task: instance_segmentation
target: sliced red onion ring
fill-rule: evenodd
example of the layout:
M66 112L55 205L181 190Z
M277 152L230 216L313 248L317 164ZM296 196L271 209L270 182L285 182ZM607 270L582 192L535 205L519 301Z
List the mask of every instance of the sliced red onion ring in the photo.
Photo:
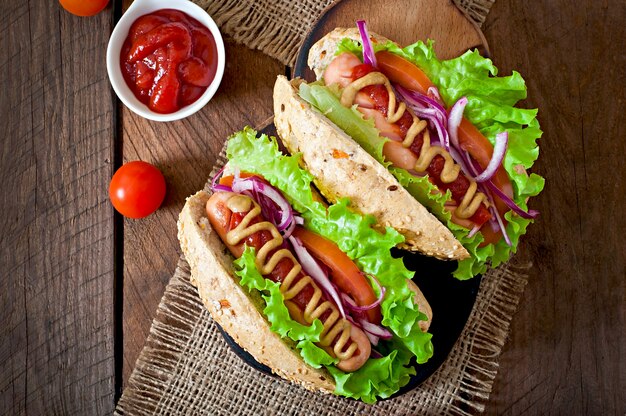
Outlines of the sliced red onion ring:
M223 175L224 172L226 168L226 165L220 169L215 175L213 179L211 184L211 188L212 192L217 192L221 191L226 192L232 192L232 188L226 185L223 185L219 184L219 181Z
M362 46L363 50L363 62L372 66L377 69L377 62L373 46L370 39L367 29L366 21L362 20L358 20L356 23L360 33Z
M364 334L365 334L372 345L377 346L380 338L376 336L371 334L363 329L361 324L356 321L355 320L351 315L347 315L346 319L353 325L363 330Z
M263 201L259 198L255 198L261 207L267 219L279 217L276 226L279 231L284 231L290 224L293 220L293 212L291 206L279 191L270 185L265 184L257 177L250 177L241 179L236 176L234 179L232 188L234 192L241 193L249 192L254 197L260 194L270 199L279 209L271 207L266 201Z
M498 134L497 135L493 153L492 157L484 171L473 179L477 182L484 182L491 179L495 174L501 164L503 160L507 149L508 141L508 132L503 132Z
M233 192L232 188L226 185L217 184L211 187L212 191L213 192Z
M437 102L443 106L443 101L439 92L438 88L434 86L432 86L428 88L427 92L427 96L432 98L437 101Z
M511 241L506 230L506 227L498 210L493 202L489 207L489 210L494 218L496 219L498 226L501 231L507 245L512 246ZM486 194L490 201L493 201L493 197L489 189L484 188L483 191Z
M480 232L481 226L477 225L476 225L470 231L467 236L470 238L474 236L479 230Z
M471 165L461 152L458 152L455 147L451 147L449 152L454 161L461 166L462 171L468 178L472 178L476 175L473 170L469 170Z
M521 208L507 195L502 191L491 181L487 181L483 183L485 183L490 190L494 192L508 207L516 213L523 218L528 219L534 219L539 215L539 211L535 210L528 210L528 213Z
M373 276L371 276L378 286L379 296L376 301L368 305L358 306L356 302L345 293L341 291L341 298L347 308L353 311L364 312L372 309L380 305L385 296L386 288L381 286L377 279Z
M447 119L447 112L443 105L436 100L428 96L412 90L407 89L403 87L398 84L394 84L394 88L399 92L402 97L416 103L429 108L433 108L442 114L442 118Z
M346 294L347 293L341 292L341 297L342 301L348 309L354 310L354 308L358 307L358 306L355 301Z
M466 97L461 97L452 107L450 110L447 122L448 122L448 129L452 145L457 148L460 148L458 140L458 128L461 122L463 117L463 113L468 101ZM445 149L449 151L449 148Z
M380 338L366 331L364 331L364 333L367 337L372 345L377 346L379 342Z
M437 131L437 138L443 145L446 150L450 149L449 141L449 137L447 129L447 112L440 104L433 99L424 95L411 90L406 89L401 86L396 84L394 87L398 94L398 98L404 102L415 114L417 117L428 120L433 128ZM433 140L431 144L435 141Z
M390 339L394 336L390 331L383 327L375 324L371 323L365 319L359 319L358 322L362 329L366 332L383 339Z
M322 290L326 293L333 299L343 318L347 318L339 294L332 284L327 275L322 269L315 259L295 236L290 236L289 239L296 255L305 272L320 286Z
M375 359L382 358L383 356L380 352L372 348L371 350L370 357ZM377 346L377 344L373 344L376 346Z
M291 221L290 223L284 231L283 234L283 238L285 239L289 239L291 236L295 228L296 224L296 222L295 221Z

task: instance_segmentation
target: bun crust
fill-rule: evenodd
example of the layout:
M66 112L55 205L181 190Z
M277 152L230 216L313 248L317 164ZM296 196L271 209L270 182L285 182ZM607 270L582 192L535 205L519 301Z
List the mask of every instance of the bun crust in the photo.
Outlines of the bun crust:
M239 278L234 272L233 259L217 234L212 228L205 213L205 208L209 195L203 190L187 199L178 221L178 236L182 250L191 268L191 282L197 287L201 299L213 318L242 348L248 352L259 362L271 368L274 373L309 390L332 394L335 388L334 380L326 369L315 369L305 364L293 342L284 339L270 330L270 325L263 314L264 302L257 291L250 292L238 284Z
M406 240L400 247L443 259L462 259L468 257L469 253L455 238L449 229L430 213L403 188L393 175L339 128L298 96L297 91L298 86L302 81L297 79L290 82L283 76L279 76L274 87L274 122L278 133L290 153L301 153L304 166L315 178L315 183L323 195L331 202L336 202L339 197L350 197L352 206L362 213L374 215L377 219L377 227L391 226L404 235ZM337 153L348 157L336 157Z
M352 39L360 42L361 38L357 28L336 28L332 31L328 33L310 48L307 62L309 67L314 71L318 80L322 78L323 71L333 59L337 50L337 46L339 41L344 38ZM370 39L373 44L380 43L386 43L390 41L387 37L369 31Z

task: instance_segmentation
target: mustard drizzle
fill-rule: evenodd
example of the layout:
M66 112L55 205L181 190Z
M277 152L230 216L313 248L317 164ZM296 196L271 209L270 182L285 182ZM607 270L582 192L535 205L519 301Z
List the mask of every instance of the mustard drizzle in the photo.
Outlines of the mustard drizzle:
M293 305L288 305L288 310L296 306L290 300L294 298L306 287L310 285L313 290L313 295L307 304L303 313L304 320L310 325L326 311L331 310L330 315L322 322L323 328L318 345L322 347L330 347L335 338L340 335L332 350L336 357L343 361L352 357L359 346L353 340L345 351L343 350L350 340L351 323L341 316L335 305L327 300L323 301L321 288L306 274L295 283L295 279L303 269L289 249L283 248L274 252L269 259L267 257L271 251L280 247L283 242L283 237L272 223L264 221L250 225L251 221L262 213L259 205L249 197L242 195L235 195L228 200L227 205L232 212L247 212L240 224L226 233L226 242L231 245L235 245L257 232L264 230L269 231L272 235L272 239L266 242L256 253L255 264L262 275L269 275L283 258L289 258L294 265L280 285L280 290L285 300Z
M461 169L460 165L456 164L450 154L443 147L431 145L429 131L425 130L427 126L426 120L421 120L410 111L402 101L397 105L396 97L388 78L380 72L371 72L366 75L350 83L343 91L340 99L343 106L348 107L352 106L358 92L365 87L373 85L384 85L388 93L389 97L387 121L392 124L400 120L405 111L409 111L413 121L402 143L403 147L409 148L420 133L424 130L423 143L420 154L413 170L424 173L434 158L438 155L444 157L444 166L440 177L443 183L451 183L457 179ZM477 185L475 181L468 178L470 185L461 202L454 211L458 218L470 218L475 214L481 203L487 204L487 196L477 190Z

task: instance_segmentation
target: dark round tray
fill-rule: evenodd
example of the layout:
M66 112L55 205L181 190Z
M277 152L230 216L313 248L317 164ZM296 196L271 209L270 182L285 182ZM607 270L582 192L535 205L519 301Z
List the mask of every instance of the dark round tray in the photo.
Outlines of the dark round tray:
M414 389L431 376L444 362L464 329L476 299L481 280L480 275L466 281L459 281L452 276L452 272L457 268L457 262L443 261L417 254L400 250L393 250L394 257L401 257L408 269L415 272L413 280L421 290L431 306L433 313L433 319L429 331L433 336L432 340L435 353L427 363L418 365L414 363L416 374L412 376L408 384L389 398L396 397ZM291 77L300 77L312 82L314 75L307 67L306 58L309 49L320 35L313 29L303 43L299 52L293 72ZM268 375L273 375L269 367L259 363L248 353L241 348L229 335L218 326L221 333L230 347L241 359L254 368ZM259 132L272 136L277 136L274 125L270 123ZM324 13L315 26L323 23L328 13Z
M433 374L446 359L464 328L473 307L479 288L481 280L480 275L466 281L460 281L453 277L452 272L457 268L457 262L451 261L443 261L415 253L394 249L392 254L396 257L401 257L408 269L415 272L413 280L421 290L431 306L433 313L433 319L429 331L433 336L432 340L435 353L427 363L419 365L415 364L416 374L412 376L408 384L389 398L396 397L415 388ZM266 374L272 375L270 368L257 362L251 355L244 350L224 331L218 326L228 345L245 363ZM270 124L261 129L260 133L276 137L276 131L274 125Z
M431 306L433 313L433 320L429 331L433 336L434 355L426 364L415 365L416 373L405 386L389 398L396 397L415 388L433 374L446 359L463 330L474 304L480 286L481 276L465 281L460 281L452 277L451 273L456 267L456 262L441 261L417 254L394 250L394 257L402 257L407 268L417 273L412 280L418 285ZM244 350L224 331L218 326L221 333L232 350L246 363L256 369L268 375L273 375L269 367L259 363L248 353Z

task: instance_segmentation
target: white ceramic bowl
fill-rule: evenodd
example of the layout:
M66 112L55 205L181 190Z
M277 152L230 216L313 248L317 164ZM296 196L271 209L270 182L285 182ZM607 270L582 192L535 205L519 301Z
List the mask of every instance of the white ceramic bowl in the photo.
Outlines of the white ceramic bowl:
M130 109L137 114L148 119L158 121L170 121L182 119L196 112L209 102L217 90L222 79L225 65L225 50L222 36L217 26L211 17L200 7L188 0L135 0L119 21L111 35L107 50L107 70L110 81L119 99ZM161 9L173 9L182 11L195 19L208 28L214 37L217 48L217 70L214 79L200 98L194 102L173 113L163 114L152 111L147 106L137 99L123 77L120 64L120 57L121 49L131 26L138 17Z

